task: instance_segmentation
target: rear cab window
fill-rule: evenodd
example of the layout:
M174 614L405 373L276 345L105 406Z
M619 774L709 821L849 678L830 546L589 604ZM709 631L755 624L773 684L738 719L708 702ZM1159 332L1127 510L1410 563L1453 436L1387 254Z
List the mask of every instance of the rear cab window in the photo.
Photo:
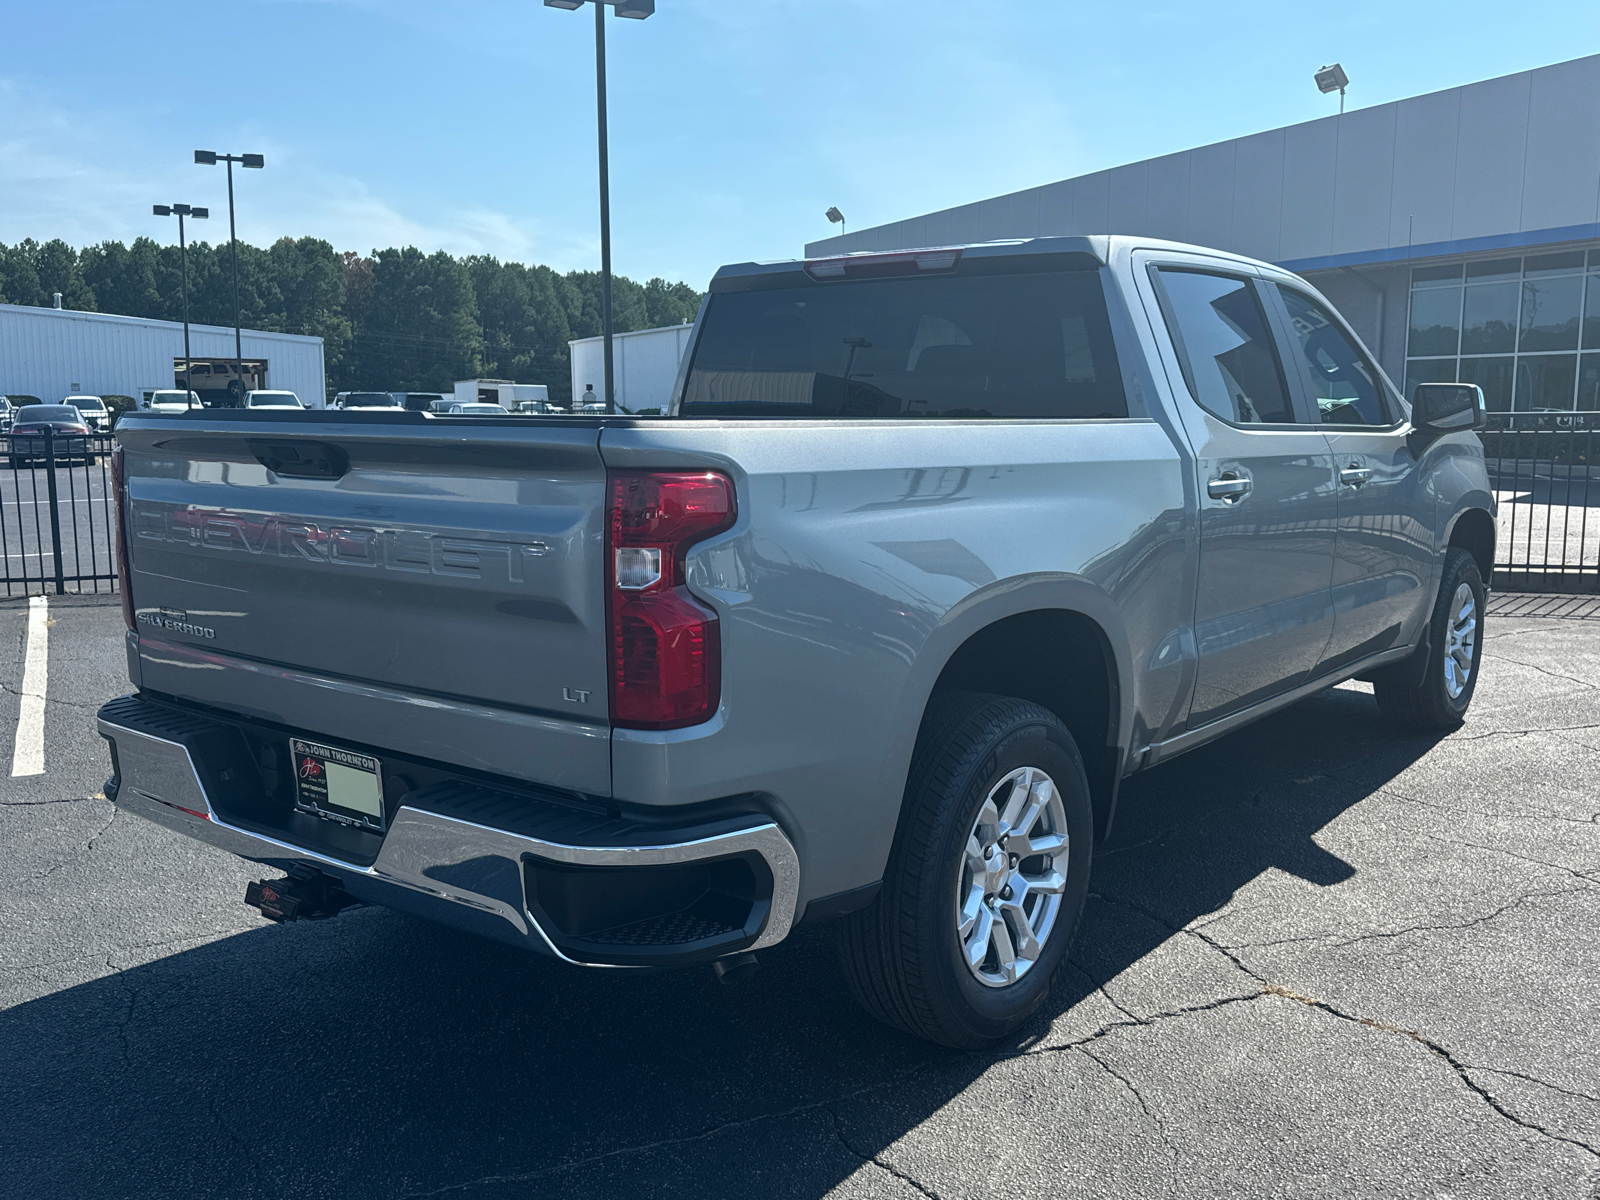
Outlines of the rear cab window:
M1129 411L1099 271L1091 269L1022 269L980 259L951 269L883 278L813 279L796 272L758 290L714 292L705 312L680 407L680 416L921 420L973 418L1052 419L1124 418Z
M1292 424L1296 419L1287 382L1276 350L1269 320L1251 279L1193 269L1162 266L1158 270L1165 316L1185 373L1185 380L1196 402L1215 416L1235 425Z

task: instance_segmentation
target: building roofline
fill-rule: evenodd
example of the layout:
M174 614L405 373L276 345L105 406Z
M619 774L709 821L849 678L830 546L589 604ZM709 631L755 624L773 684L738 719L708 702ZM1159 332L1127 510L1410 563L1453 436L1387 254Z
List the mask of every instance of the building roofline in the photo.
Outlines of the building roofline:
M613 333L613 340L642 335L660 333L673 330L687 330L693 327L692 321L679 324ZM569 339L569 345L575 345L603 341L604 334L586 337Z
M143 328L171 330L182 336L183 322L68 309L59 309L25 305L0 304L0 316L11 313L55 319L79 320L96 323L129 325ZM301 335L247 328L241 328L241 335L262 339L321 344L324 339L315 335ZM219 326L190 322L190 333L232 334L233 326Z
M1577 225L1371 250L1277 262L1278 267L1297 273L1390 262L1403 262L1436 257L1452 257L1481 252L1600 239L1600 222Z

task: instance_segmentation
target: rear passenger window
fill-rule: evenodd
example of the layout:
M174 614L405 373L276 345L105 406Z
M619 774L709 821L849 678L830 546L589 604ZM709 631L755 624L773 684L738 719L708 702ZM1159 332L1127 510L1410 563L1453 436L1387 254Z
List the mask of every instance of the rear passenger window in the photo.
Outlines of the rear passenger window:
M959 271L940 275L803 283L754 291L713 293L702 324L679 413L684 416L865 419L1042 418L1127 417L1127 406L1100 276L1095 270L969 275Z
M1384 426L1392 422L1383 400L1379 374L1345 332L1321 306L1296 290L1278 287L1295 332L1303 367L1307 372L1313 396L1323 424Z
M1264 310L1250 281L1235 277L1166 267L1158 271L1165 289L1171 333L1186 367L1187 381L1198 404L1220 418L1235 424L1290 423L1296 420Z

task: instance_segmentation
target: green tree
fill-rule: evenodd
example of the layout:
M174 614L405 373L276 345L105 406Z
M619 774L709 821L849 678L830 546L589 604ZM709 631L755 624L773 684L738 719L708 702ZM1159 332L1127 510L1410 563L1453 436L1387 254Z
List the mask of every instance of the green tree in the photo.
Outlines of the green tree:
M361 387L379 390L445 391L455 380L476 377L482 369L482 339L471 280L462 265L444 251L425 256L415 247L377 251L373 255L373 285L362 325L353 338L351 376Z
M162 297L156 280L161 256L157 245L151 238L139 237L128 247L117 241L106 241L97 246L83 249L80 258L84 280L95 294L97 304L101 311L136 317L158 317L162 315Z

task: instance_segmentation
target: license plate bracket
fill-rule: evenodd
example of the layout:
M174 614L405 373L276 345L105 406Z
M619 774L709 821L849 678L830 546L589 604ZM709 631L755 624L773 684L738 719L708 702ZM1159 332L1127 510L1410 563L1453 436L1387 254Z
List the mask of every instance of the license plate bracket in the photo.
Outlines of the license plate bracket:
M295 771L296 809L339 823L381 833L386 830L386 814L383 800L382 767L378 759L355 751L297 738L290 738L289 747Z

